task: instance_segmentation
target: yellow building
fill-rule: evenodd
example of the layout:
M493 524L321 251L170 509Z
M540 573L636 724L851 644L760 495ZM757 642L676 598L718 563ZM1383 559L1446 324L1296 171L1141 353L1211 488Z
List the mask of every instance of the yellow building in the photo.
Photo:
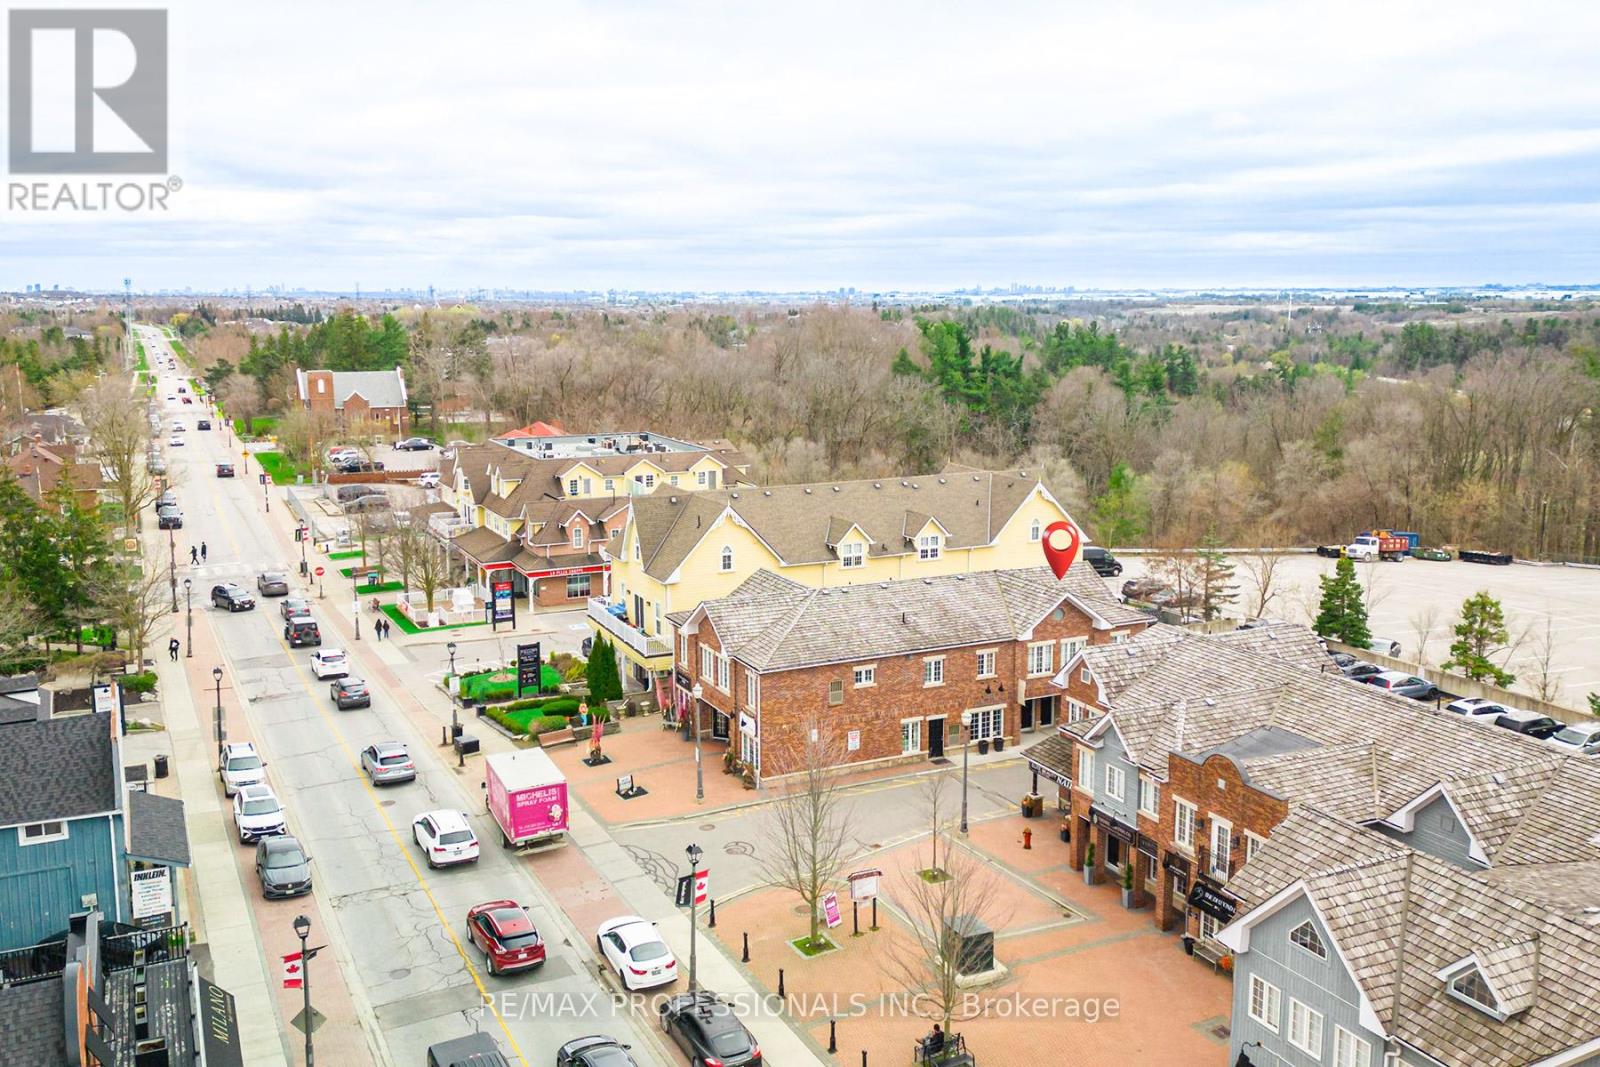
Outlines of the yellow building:
M953 466L939 475L679 493L667 491L633 499L619 543L612 543L610 596L589 601L589 624L614 640L636 683L662 679L671 668L673 633L667 614L691 610L704 601L725 597L762 567L805 586L820 587L1040 566L1042 530L1069 515L1037 475L1026 470L980 471Z

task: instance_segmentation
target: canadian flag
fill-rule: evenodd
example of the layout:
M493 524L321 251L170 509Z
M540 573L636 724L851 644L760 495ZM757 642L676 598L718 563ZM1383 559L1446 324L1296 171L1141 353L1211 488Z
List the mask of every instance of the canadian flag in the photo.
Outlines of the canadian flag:
M707 869L702 869L695 872L694 893L694 902L697 906L706 904L708 892L708 881L709 873Z
M283 965L283 987L289 989L297 989L302 988L303 965L301 952L295 952L282 957Z

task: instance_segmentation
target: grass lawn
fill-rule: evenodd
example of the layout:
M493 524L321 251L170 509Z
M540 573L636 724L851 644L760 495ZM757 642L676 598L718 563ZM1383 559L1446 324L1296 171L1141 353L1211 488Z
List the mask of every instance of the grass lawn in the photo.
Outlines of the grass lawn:
M455 440L463 440L473 443L480 443L484 438L484 429L481 421L469 422L445 422L440 436L444 441Z
M296 476L305 474L304 470L282 454L277 452L256 452L251 455L269 476L274 484L295 484Z
M245 419L234 419L233 424L236 435L243 439L255 436L272 436L276 431L278 419L272 416L265 416L249 420L251 425L247 428Z
M169 344L174 351L180 358L187 359L187 352L183 343L175 335L170 338Z
M417 627L395 604L385 604L380 608L386 616L407 634L416 634L426 631L430 632L439 630L463 628L486 625L486 622L473 622L426 628Z
M807 935L792 940L788 943L804 956L809 958L817 956L829 951L837 950L837 946L829 939L823 935L814 941Z
M404 583L400 581L389 581L356 586L356 592L360 594L398 591L404 589Z
M461 676L460 693L463 701L471 703L516 697L516 672L512 667L493 671ZM562 680L559 672L546 662L541 669L541 690L553 692L559 689Z
M365 554L359 549L348 550L328 553L327 558L331 560L340 560L360 558Z

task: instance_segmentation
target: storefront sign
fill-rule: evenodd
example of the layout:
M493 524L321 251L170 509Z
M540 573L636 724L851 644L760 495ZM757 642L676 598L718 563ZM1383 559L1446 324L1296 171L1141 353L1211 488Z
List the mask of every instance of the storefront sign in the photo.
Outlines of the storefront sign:
M540 691L542 666L542 649L541 642L530 642L517 645L517 694L519 698L526 690L536 694Z
M1163 868L1187 882L1191 873L1191 865L1188 859L1172 852L1167 852L1163 859Z
M692 681L688 673L682 669L675 669L673 673L674 680L678 688L686 693L692 690Z
M1069 776L1059 772L1029 757L1028 763L1032 771L1041 777L1054 782L1065 788L1071 789L1071 781Z
M530 579L558 578L584 574L603 573L606 569L605 564L574 567L527 571L521 572Z
M92 690L93 696L93 704L95 713L109 715L117 708L113 686L108 683L94 685Z
M1158 854L1158 845L1157 840L1146 835L1142 834L1138 836L1136 843L1136 850L1145 855L1154 859Z
M130 896L133 918L140 919L163 915L172 911L173 899L169 867L155 867L130 872Z
M744 712L739 712L739 725L741 734L752 738L756 736L756 721L754 717Z
M203 1059L206 1067L244 1067L235 1002L232 994L201 976L197 976Z
M1188 903L1223 923L1231 922L1237 907L1236 902L1203 880L1198 880L1192 888L1188 896Z
M1091 817L1095 826L1104 830L1111 836L1126 843L1132 844L1138 835L1135 829L1118 820L1103 810L1096 808L1091 808Z
M515 613L513 594L513 582L509 576L504 578L495 578L492 583L493 622L504 622L509 621L514 623Z

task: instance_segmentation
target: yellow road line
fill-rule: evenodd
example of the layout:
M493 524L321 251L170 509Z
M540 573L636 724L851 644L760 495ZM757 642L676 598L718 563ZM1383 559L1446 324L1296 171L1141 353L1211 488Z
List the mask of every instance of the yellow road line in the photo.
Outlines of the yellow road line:
M523 1067L532 1067L511 1032L506 1020L498 1010L491 995L415 860L411 847L401 837L396 826L380 802L375 788L362 771L359 760L345 739L336 720L317 696L304 668L281 636L275 638L288 657L306 694L328 726L355 772L375 810L382 819L392 839L406 860L415 880L427 898L442 928L459 955L483 1001L500 1025L507 1041ZM237 555L243 558L242 550L229 524L223 523L223 532ZM222 517L221 497L213 481L210 492L220 521ZM225 646L218 632L218 647ZM245 704L241 701L241 713Z

